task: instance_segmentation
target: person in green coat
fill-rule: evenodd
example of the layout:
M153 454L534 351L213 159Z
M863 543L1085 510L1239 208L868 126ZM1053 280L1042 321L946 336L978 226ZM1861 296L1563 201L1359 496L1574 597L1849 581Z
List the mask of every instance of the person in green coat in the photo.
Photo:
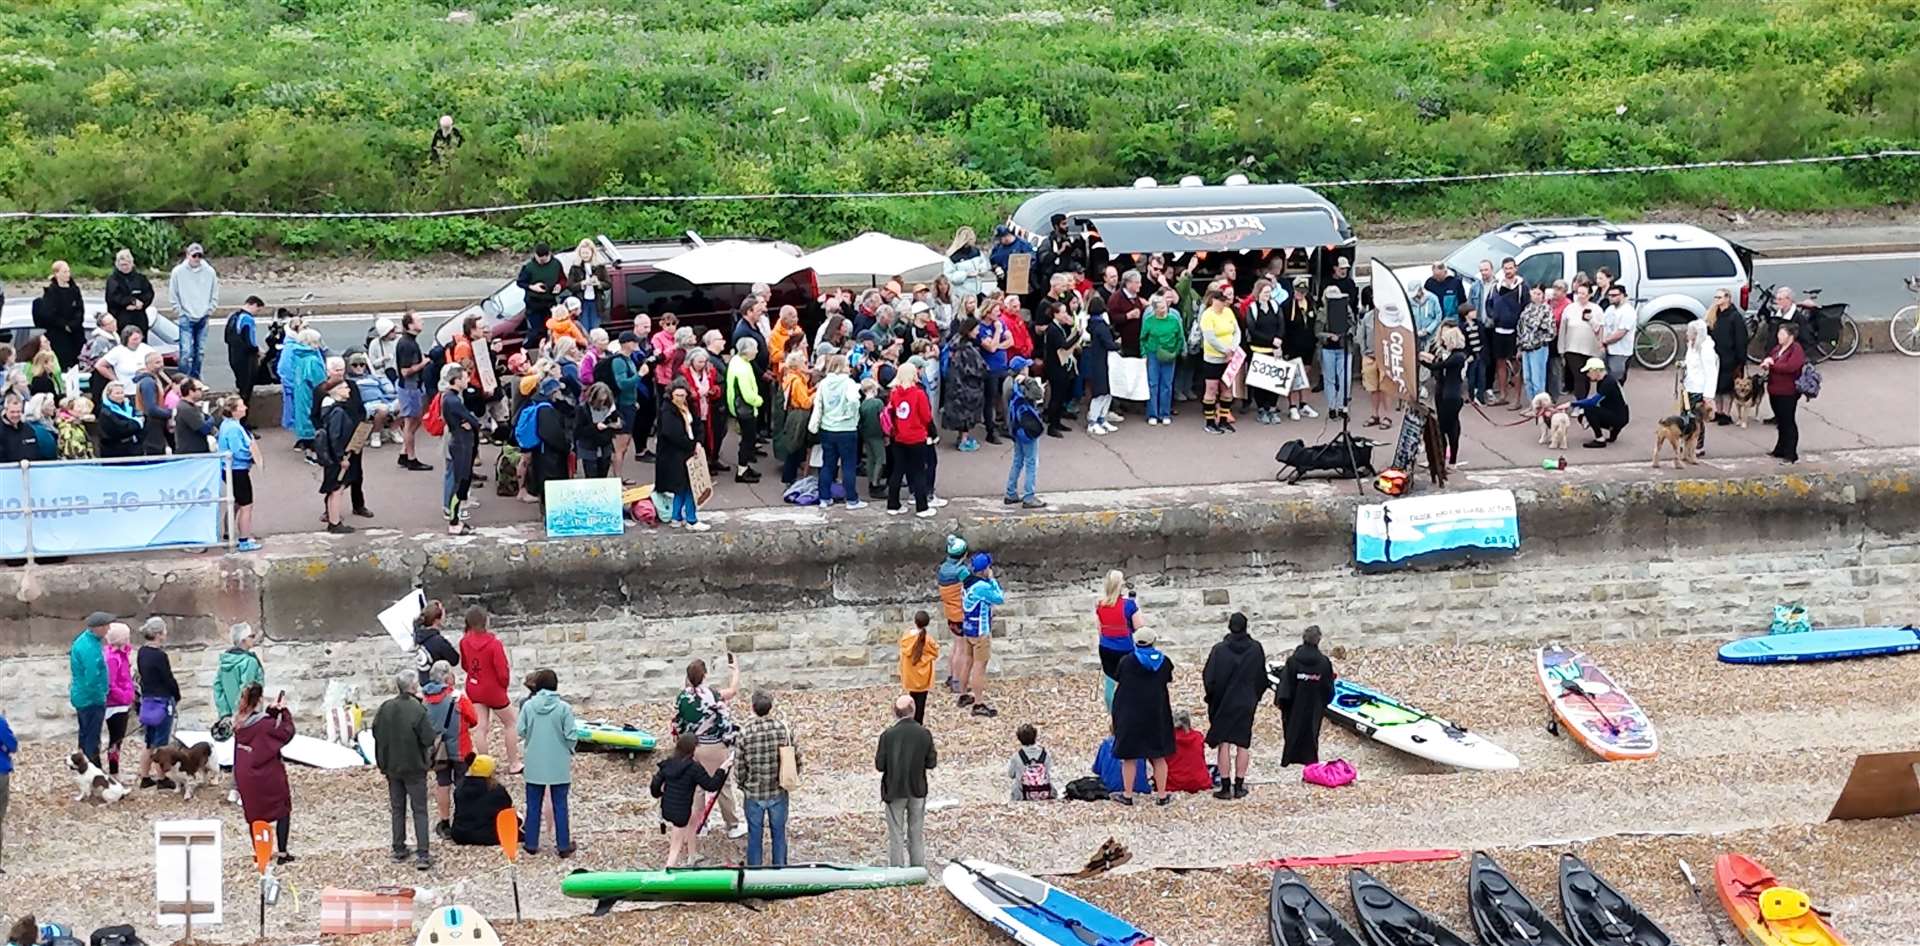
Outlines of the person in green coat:
M114 620L113 616L104 612L94 612L87 618L84 629L72 642L69 655L70 675L70 702L76 712L78 728L78 749L96 766L100 766L100 745L109 689L107 669L102 641Z
M758 419L764 400L760 393L755 361L759 353L758 343L753 337L742 337L737 341L735 351L726 371L724 401L727 413L735 418L739 431L735 482L757 483L762 477L752 465L759 445Z
M427 800L427 778L435 746L442 738L431 724L422 698L418 672L410 668L394 675L396 695L381 704L372 725L375 744L375 763L386 778L389 798L392 856L396 863L404 862L411 853L406 846L406 815L411 808L417 851L417 868L424 872L432 867Z
M1152 299L1147 316L1142 322L1140 348L1147 361L1149 392L1147 419L1149 425L1170 424L1175 375L1180 357L1184 354L1186 334L1180 315L1170 307L1170 293L1161 293Z
M213 699L218 719L230 718L239 704L239 695L248 683L261 683L264 689L264 670L261 661L253 651L257 638L250 624L242 622L230 625L229 633L231 648L220 655L214 685Z
M542 668L529 675L525 682L531 693L523 705L518 724L518 733L522 743L527 802L523 844L527 854L538 854L540 826L546 797L550 795L552 801L557 853L562 859L572 855L574 847L571 841L568 801L571 778L571 763L577 740L577 720L570 705L557 694L558 679L554 670Z

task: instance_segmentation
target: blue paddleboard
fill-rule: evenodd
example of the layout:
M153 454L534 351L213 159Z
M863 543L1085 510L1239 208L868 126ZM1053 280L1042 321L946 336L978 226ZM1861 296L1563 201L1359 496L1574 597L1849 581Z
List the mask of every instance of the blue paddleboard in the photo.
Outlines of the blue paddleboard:
M1907 627L1872 627L1830 628L1801 633L1750 637L1733 641L1721 647L1717 655L1722 662L1748 664L1808 662L1894 655L1920 651L1920 630Z

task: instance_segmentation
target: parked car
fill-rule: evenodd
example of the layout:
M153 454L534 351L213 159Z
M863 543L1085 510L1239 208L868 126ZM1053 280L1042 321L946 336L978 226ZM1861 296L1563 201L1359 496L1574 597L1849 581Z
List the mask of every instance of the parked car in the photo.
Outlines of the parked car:
M689 234L680 240L615 244L603 235L596 238L600 262L606 265L608 285L601 298L601 324L613 337L633 327L635 314L644 313L656 320L667 312L676 314L682 327L692 327L699 335L713 328L730 334L738 308L751 291L751 283L694 284L656 266L700 246L697 235ZM524 341L525 292L511 279L489 296L457 312L434 332L434 343L449 344L466 317L479 314L501 358L520 350ZM809 324L817 322L819 288L811 270L803 270L772 286L772 306L776 313L781 305L795 305ZM570 249L556 254L564 267L570 267L578 258ZM771 243L785 252L800 256L799 248L779 242L752 240Z
M30 294L16 298L10 295L0 309L0 342L11 344L17 350L27 342L44 333L33 324L33 306L39 298L38 287ZM155 311L149 313L150 333L147 343L165 356L166 362L170 365L177 363L178 329L172 320ZM100 313L107 311L103 294L84 297L86 324L90 332Z
M1531 285L1545 285L1584 272L1590 275L1604 267L1614 274L1639 310L1635 358L1644 367L1657 370L1672 364L1680 350L1679 327L1705 314L1717 290L1732 290L1743 312L1748 309L1755 252L1702 228L1680 224L1615 224L1598 217L1515 221L1480 236L1448 256L1444 262L1470 284L1477 282L1478 263L1485 258L1498 267L1505 257L1515 258L1520 274Z

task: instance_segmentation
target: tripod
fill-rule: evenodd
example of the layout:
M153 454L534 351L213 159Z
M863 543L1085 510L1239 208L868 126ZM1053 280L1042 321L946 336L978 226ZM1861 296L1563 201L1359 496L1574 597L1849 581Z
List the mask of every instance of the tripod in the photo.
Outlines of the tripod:
M1352 400L1352 354L1355 338L1355 323L1344 293L1337 287L1330 287L1325 295L1327 318L1332 322L1336 303L1347 312L1341 332L1328 334L1339 334L1343 368L1340 383L1345 402L1340 412L1342 439L1358 496L1365 499L1365 489L1350 430L1350 420ZM1322 379L1330 385L1331 379Z

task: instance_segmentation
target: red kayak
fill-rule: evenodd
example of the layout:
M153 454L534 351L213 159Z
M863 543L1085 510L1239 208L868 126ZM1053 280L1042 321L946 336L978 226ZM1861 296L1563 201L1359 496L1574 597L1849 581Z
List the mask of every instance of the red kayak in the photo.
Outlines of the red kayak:
M1716 891L1733 924L1753 946L1846 946L1847 941L1831 928L1811 904L1805 892L1781 885L1776 877L1762 865L1743 854L1721 854L1715 861L1714 876Z

